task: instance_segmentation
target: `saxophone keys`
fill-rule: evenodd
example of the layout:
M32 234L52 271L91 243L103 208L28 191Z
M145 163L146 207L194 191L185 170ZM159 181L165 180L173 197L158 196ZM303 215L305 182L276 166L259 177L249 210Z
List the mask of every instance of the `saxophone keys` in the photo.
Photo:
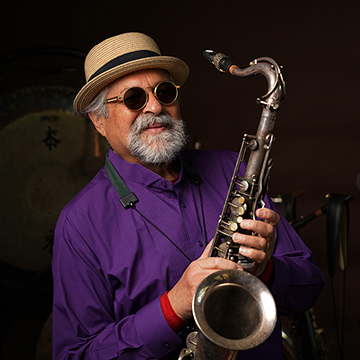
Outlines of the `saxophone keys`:
M245 198L243 196L239 196L238 199L239 204L243 205L245 202Z
M243 220L244 219L240 216L238 217L237 218L237 223L240 224Z
M247 209L247 206L245 198L242 196L237 196L230 205L234 208L234 213L240 216L244 215Z
M234 232L238 229L238 224L235 222L231 222L229 227L231 231L235 231Z

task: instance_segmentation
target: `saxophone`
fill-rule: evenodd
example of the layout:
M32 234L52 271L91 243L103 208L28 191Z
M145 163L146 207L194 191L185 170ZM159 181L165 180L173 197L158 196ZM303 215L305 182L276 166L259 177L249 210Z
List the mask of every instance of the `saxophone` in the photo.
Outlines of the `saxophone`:
M193 331L189 333L186 343L187 347L181 351L178 360L208 360L212 359L223 360L236 360L242 351L256 347L266 340L272 332L276 323L276 307L271 292L258 278L245 271L231 270L221 270L210 275L201 282L194 295L192 309L195 325ZM203 56L221 72L227 72L235 76L246 77L258 74L265 76L268 86L268 92L256 101L263 107L256 135L244 135L224 206L219 219L210 254L213 257L219 256L236 262L246 269L251 268L254 263L252 259L242 256L239 252L240 246L232 241L232 235L236 232L248 233L239 226L243 219L255 219L256 208L265 206L264 199L267 189L269 175L273 162L269 155L274 140L273 129L281 101L285 95L285 85L280 67L273 59L266 57L255 59L246 69L240 69L228 56L206 49ZM247 151L250 151L244 176L239 177L238 173Z

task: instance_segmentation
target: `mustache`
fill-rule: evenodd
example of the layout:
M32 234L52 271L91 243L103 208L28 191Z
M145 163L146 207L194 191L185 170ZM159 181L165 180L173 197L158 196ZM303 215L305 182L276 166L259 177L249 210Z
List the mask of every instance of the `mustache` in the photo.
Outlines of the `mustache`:
M139 134L144 130L150 126L157 124L164 126L170 129L174 127L174 124L175 120L169 115L165 113L160 113L159 115L147 114L139 114L137 118L135 120L131 127L132 132L135 134Z

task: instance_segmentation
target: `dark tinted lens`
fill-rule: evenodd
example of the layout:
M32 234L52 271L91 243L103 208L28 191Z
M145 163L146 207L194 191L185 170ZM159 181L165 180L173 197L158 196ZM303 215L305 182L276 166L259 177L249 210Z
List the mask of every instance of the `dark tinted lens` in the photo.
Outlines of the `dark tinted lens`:
M145 105L146 101L146 95L145 91L141 88L135 87L136 88L131 88L126 91L123 98L123 101L127 108L128 108L132 110L138 110L142 108Z
M174 84L173 84L169 82L164 82L160 84L159 84L156 89L156 95L159 101L164 104L169 104L173 103L176 99L177 95L177 89Z

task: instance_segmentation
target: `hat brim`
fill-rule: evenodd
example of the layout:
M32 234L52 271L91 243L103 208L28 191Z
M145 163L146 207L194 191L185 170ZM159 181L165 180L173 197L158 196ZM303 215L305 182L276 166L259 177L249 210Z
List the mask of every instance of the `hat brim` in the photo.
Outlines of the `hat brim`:
M146 69L164 69L170 73L175 83L182 86L185 82L189 74L189 69L186 63L178 58L167 56L154 56L135 60L119 65L104 72L94 78L84 85L75 98L73 105L75 111L79 114L83 114L83 110L88 106L100 90L112 82L121 77L130 73Z

